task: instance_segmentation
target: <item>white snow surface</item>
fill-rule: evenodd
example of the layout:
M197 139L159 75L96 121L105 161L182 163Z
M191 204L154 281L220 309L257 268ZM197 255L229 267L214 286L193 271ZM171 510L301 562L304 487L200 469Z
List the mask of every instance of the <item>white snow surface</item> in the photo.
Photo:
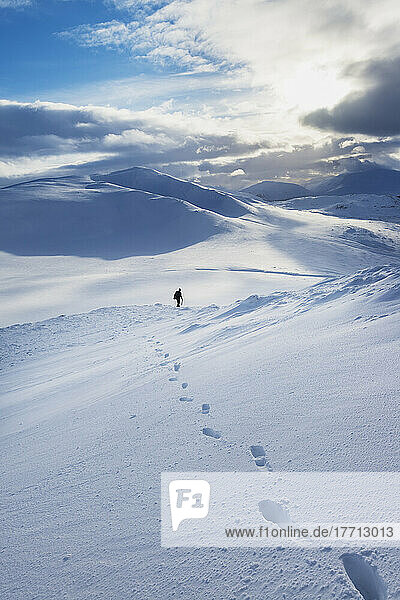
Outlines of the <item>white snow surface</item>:
M330 195L310 196L302 198L288 200L277 204L287 209L302 210L307 210L340 217L345 218L352 218L366 220L375 220L384 221L386 229L390 228L389 223L391 222L400 223L400 198L392 194L383 194L379 195L371 194L349 194L347 195Z
M129 189L121 185L66 178L23 184L0 191L2 255L1 422L3 537L1 548L5 574L0 583L1 597L7 600L94 599L114 600L171 598L307 600L368 599L400 598L399 550L354 548L348 553L327 547L320 549L161 549L160 544L160 472L165 471L398 470L399 465L400 307L399 227L396 215L386 210L383 197L362 197L362 207L369 207L369 219L353 205L349 215L327 209L323 198L315 211L300 200L272 207L251 199L243 216L226 216L176 197ZM187 302L180 310L172 306L172 292L180 284Z

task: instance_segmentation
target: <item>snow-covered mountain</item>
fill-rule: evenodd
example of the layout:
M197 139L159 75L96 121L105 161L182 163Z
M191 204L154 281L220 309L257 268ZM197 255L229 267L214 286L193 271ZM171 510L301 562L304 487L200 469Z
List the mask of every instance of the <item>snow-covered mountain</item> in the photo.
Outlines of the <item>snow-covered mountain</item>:
M225 216L235 217L243 215L247 210L239 201L229 194L205 187L161 173L155 170L143 167L134 167L129 169L118 171L103 175L92 175L93 181L102 181L134 189L172 197L187 201L201 208L206 209Z
M216 548L162 550L159 531L160 475L161 471L397 471L399 449L397 407L400 386L398 342L400 335L400 231L398 202L389 195L313 196L269 204L249 194L225 194L143 169L134 169L110 176L38 180L0 190L1 388L0 452L8 458L3 470L2 562L6 565L23 564L9 584L0 582L3 598L63 598L109 600L172 598L183 596L189 600L224 598L320 600L354 599L383 600L400 597L398 548L354 546L350 553L326 543L323 548L220 549ZM182 309L172 307L172 293L180 285L185 301Z
M361 171L344 173L339 175L327 178L317 184L310 184L308 189L302 186L292 183L269 181L265 181L252 185L241 190L243 192L252 194L268 201L279 201L310 196L331 195L335 195L339 196L353 194L371 194L380 195L385 194L400 195L400 171L376 166L372 166Z
M250 193L268 201L277 201L312 195L311 192L302 186L292 183L269 181L264 181L245 188L240 191Z
M23 183L0 191L0 249L13 254L29 256L46 256L57 255L95 257L115 259L138 255L155 255L172 251L201 242L225 229L225 223L219 214L205 211L176 197L165 196L101 182L93 182L87 178L58 178Z
M388 193L400 195L400 171L378 167L372 167L362 171L346 173L329 178L313 188L311 192L315 195L337 195L360 194L383 194Z

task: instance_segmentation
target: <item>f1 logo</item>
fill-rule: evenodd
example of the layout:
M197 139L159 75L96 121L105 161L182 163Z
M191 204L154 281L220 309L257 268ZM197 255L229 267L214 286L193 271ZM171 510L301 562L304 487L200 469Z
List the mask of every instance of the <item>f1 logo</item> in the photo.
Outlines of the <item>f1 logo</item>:
M186 519L198 519L206 517L209 511L210 491L210 484L204 480L176 480L169 483L169 491L171 514L172 527L173 531L177 530L181 522Z

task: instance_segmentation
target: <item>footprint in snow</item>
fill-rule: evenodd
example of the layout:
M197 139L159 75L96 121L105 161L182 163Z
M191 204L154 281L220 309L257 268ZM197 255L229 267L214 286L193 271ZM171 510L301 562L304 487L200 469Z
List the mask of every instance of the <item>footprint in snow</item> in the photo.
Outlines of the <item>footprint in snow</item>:
M256 466L261 467L267 467L271 472L272 468L267 461L265 451L262 445L253 445L250 447L250 451L256 465Z
M202 429L203 434L209 437L211 437L215 439L220 439L222 436L223 435L219 432L208 427L206 427Z
M172 381L177 381L178 380L177 377L171 377L170 376L169 381L174 382Z
M181 364L177 362L177 363L174 364L174 371L177 372L179 371Z
M364 600L387 600L387 587L385 582L377 571L377 569L364 559L361 555L354 553L345 553L340 557L347 575Z
M169 357L169 353L165 353L164 356L164 358L168 358Z
M188 383L185 382L181 384L181 386L184 390L185 389L188 387Z
M263 500L258 503L259 510L263 516L267 521L275 523L277 525L282 527L286 525L291 522L290 514L284 502L281 503L279 502L268 500Z
M210 409L210 405L206 403L204 403L202 404L202 408L201 410L202 414L209 414Z
M182 402L191 402L193 401L193 397L192 397L183 396L178 399Z

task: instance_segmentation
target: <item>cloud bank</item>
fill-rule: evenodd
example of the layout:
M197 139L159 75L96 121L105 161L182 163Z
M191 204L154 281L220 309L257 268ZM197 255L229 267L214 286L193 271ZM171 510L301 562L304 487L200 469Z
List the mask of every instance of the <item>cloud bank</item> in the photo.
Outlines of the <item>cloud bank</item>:
M365 159L388 157L398 145L397 141L366 142L361 147L355 138L349 137L332 139L328 138L317 144L301 144L284 148L271 139L249 139L236 132L227 132L224 118L220 122L199 116L195 117L172 111L170 105L139 111L98 106L79 106L45 102L23 103L2 100L0 104L0 176L4 185L11 179L27 174L46 173L51 169L64 167L64 172L86 173L101 172L137 165L143 165L166 171L175 176L186 177L211 185L238 188L257 180L275 178L303 181L320 174L338 172L344 169L357 169Z
M55 36L67 53L72 44L100 58L108 51L130 57L138 74L118 81L99 80L86 86L46 91L45 97L56 101L17 102L10 100L0 101L0 177L5 179L62 167L88 172L144 165L212 185L238 188L265 179L277 178L305 184L309 178L363 167L369 160L396 167L400 157L399 86L398 0L352 0L329 0L319 3L307 0L105 0L112 16L108 21L84 23L69 29L61 27ZM9 5L12 0L0 0Z
M324 108L312 112L304 117L303 123L317 128L345 133L361 133L374 136L392 136L400 134L400 57L375 60L365 63L353 65L347 69L347 75L356 74L366 83L366 88L348 95L331 110Z

